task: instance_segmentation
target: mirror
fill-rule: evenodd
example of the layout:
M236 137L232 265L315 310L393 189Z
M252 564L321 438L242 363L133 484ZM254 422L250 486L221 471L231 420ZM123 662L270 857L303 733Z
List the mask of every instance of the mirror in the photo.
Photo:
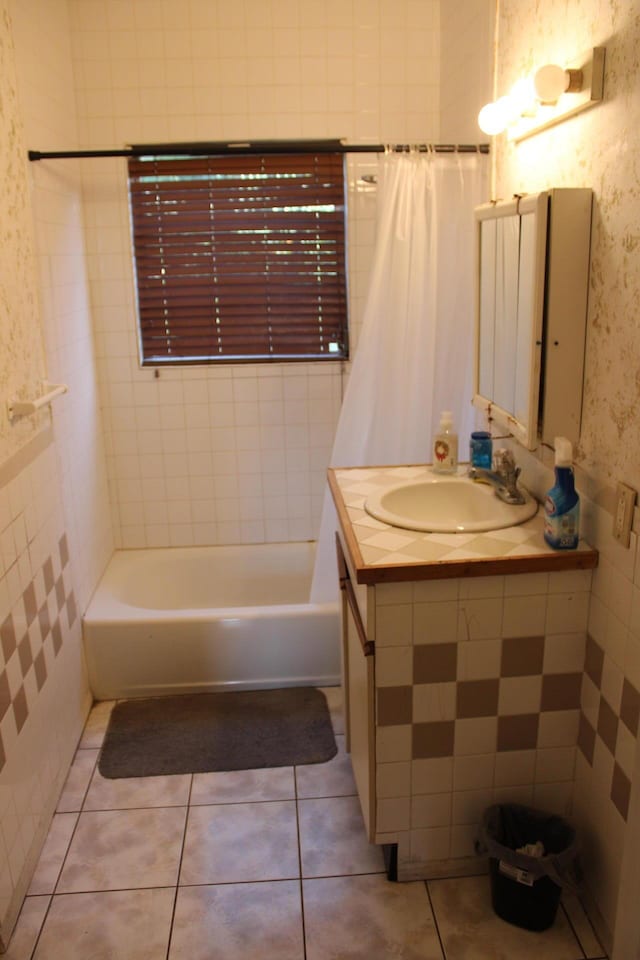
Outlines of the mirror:
M478 269L476 374L474 404L531 450L537 442L541 352L544 306L548 192L503 203L492 203L476 208Z

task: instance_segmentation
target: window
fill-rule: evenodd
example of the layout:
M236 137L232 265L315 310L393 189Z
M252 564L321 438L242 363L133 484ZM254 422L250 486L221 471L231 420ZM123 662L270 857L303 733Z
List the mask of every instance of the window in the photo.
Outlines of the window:
M333 359L348 357L345 258L343 154L318 152L286 155L138 157L129 159L129 185L142 363Z

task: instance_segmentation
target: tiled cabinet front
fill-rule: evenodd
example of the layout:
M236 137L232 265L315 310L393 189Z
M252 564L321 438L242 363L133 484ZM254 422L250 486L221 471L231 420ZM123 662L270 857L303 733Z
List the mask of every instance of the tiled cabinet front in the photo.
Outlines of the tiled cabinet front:
M591 572L579 571L383 584L368 588L368 603L375 607L368 615L367 639L375 642L375 721L370 727L371 748L375 750L375 777L371 839L379 843L398 843L399 878L434 874L454 860L463 871L465 859L474 857L474 838L483 810L492 803L518 801L567 815L570 808L576 762Z

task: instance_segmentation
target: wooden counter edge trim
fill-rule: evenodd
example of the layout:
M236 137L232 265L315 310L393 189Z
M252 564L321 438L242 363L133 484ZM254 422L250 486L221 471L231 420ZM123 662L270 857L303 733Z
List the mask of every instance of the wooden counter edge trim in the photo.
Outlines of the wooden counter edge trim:
M375 651L375 643L367 638L351 579L338 532L335 535L340 589L345 593L351 612L364 657L374 656Z
M356 566L356 577L358 583L369 585L381 583L490 576L543 572L563 571L573 569L594 569L598 564L598 552L594 550L584 550L549 554L476 559L427 562L418 561L414 563L374 566L362 564Z
M345 540L345 544L356 573L357 582L365 582L360 579L360 570L366 567L347 510L333 468L328 469L328 481L341 529Z

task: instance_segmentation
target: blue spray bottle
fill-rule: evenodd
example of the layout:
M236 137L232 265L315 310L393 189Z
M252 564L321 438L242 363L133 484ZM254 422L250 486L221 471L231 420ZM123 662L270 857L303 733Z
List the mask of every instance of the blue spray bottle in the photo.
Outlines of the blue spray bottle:
M579 497L575 489L572 465L572 446L569 440L563 437L555 437L555 484L546 494L544 507L545 511L544 538L553 549L573 549L578 546L579 536Z

